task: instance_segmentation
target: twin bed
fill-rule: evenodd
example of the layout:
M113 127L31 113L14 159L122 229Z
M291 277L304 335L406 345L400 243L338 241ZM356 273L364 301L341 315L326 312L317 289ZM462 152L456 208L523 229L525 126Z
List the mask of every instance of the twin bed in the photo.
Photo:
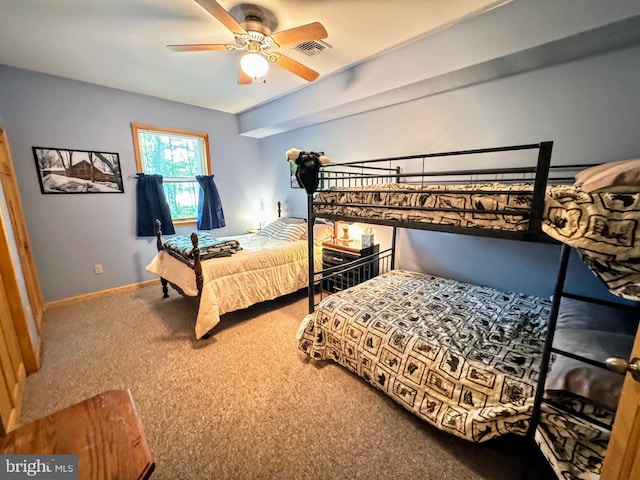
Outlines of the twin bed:
M146 269L162 278L165 297L168 296L167 283L171 284L178 292L186 296L199 296L199 307L195 325L195 336L199 340L209 333L220 321L221 315L300 290L307 286L308 271L307 226L303 219L281 218L257 233L245 234L232 237L210 238L206 233L194 234L190 238L176 237L163 243L158 232L158 253ZM321 247L312 247L312 255L316 266L321 264Z

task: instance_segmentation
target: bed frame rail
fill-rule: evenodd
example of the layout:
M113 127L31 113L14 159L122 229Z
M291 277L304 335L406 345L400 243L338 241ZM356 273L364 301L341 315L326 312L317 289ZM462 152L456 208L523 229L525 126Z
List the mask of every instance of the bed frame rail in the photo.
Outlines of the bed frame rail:
M514 223L526 223L526 230L473 227L395 219L393 214L382 218L367 218L366 223L399 227L539 242L558 243L541 232L541 227L547 185L573 183L575 173L589 165L550 165L553 142L542 142L537 144L402 156L326 165L320 171L320 192L338 189L348 192L352 189L360 194L398 192L394 189L372 188L377 184L392 184L399 183L420 187L415 190L401 190L408 199L404 205L373 205L358 203L332 203L315 196L313 203L316 216L332 220L363 222L362 216L355 214L327 212L325 207L337 206L367 208L380 207L399 214L409 210L425 213L450 213L488 215L498 215ZM452 205L421 206L418 196L431 193L476 195L480 198L485 195L506 194L502 190L491 189L491 183L510 184L527 184L523 189L512 188L508 194L528 198L529 206L492 209L488 208L458 208ZM441 157L466 157L462 161L476 166L487 160L483 155L489 155L490 160L495 161L509 159L503 155L514 152L518 155L514 160L516 164L526 162L527 166L500 168L468 168L439 170L428 160ZM531 153L536 154L535 165L531 165ZM468 185L470 189L461 189L461 185ZM457 185L450 190L446 187L453 184ZM438 185L432 191L429 185Z
M313 307L317 306L322 299L330 294L347 288L353 283L360 283L362 279L377 275L381 274L393 269L393 249L390 248L383 251L372 254L347 263L314 272L314 291L318 293L314 299Z

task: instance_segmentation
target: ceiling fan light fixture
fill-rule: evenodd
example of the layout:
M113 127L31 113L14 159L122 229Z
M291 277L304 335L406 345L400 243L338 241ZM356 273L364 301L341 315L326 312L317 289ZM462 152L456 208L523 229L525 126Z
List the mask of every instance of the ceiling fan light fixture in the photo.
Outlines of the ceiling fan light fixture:
M197 44L167 45L171 49L178 52L227 51L244 51L245 55L241 59L237 81L238 85L248 85L259 78L263 79L269 70L269 63L286 70L309 82L317 80L319 73L289 57L276 51L279 48L307 42L317 41L327 38L328 34L321 22L314 22L273 33L277 25L277 21L273 13L265 8L250 4L240 4L233 7L228 11L216 0L194 0L203 8L227 28L234 36L235 44Z
M266 58L258 53L251 52L246 54L241 58L240 65L242 70L249 76L254 79L265 77L269 69L269 63Z

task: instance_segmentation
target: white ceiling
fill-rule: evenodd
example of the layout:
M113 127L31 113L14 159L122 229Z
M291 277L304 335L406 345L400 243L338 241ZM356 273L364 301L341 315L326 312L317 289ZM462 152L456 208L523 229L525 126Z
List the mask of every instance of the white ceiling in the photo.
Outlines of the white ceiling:
M165 47L169 44L204 43L235 43L231 32L193 0L0 0L0 64L21 68L232 113L241 112L303 87L307 82L276 66L272 66L264 82L241 86L236 84L240 53L223 51L175 53ZM279 31L317 21L325 26L329 37L322 41L333 47L311 58L289 47L281 49L282 53L319 72L322 78L473 15L506 2L502 0L259 0L252 2L218 0L226 10L240 3L253 3L271 10L277 16Z

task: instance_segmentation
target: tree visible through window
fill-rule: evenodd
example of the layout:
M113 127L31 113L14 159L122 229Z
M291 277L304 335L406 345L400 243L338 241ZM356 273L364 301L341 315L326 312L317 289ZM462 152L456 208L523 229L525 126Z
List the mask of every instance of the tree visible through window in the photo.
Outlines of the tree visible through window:
M158 174L163 176L163 184L174 223L188 223L196 220L200 187L194 176L199 175L210 175L208 134L202 133L164 128L132 123L132 129L137 167L139 172L147 174Z

